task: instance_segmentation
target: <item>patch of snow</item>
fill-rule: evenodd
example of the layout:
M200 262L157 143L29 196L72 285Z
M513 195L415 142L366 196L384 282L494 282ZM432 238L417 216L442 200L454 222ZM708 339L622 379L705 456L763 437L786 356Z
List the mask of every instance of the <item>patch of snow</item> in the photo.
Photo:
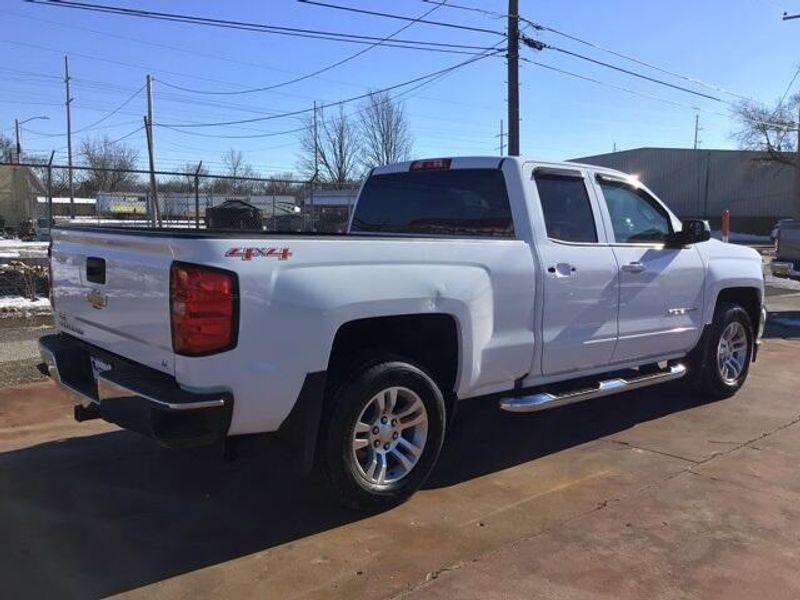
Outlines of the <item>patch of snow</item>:
M51 311L51 306L48 298L38 298L33 301L26 297L20 296L0 296L0 314L7 313L19 314L32 313L45 313Z

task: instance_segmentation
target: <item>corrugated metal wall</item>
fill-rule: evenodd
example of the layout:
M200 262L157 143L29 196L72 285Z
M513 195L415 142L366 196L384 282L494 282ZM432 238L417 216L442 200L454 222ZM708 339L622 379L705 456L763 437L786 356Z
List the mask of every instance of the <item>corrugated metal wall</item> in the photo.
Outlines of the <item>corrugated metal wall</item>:
M715 218L724 210L729 208L734 216L776 219L791 215L794 190L793 168L761 160L764 154L744 151L642 148L627 151L581 158L573 161L603 166L638 175L642 182L651 189L680 217Z

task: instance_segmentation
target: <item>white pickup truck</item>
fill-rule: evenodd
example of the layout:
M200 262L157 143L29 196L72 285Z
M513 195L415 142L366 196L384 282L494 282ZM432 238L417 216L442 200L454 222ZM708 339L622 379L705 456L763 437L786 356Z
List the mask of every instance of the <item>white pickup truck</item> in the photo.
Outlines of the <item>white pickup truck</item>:
M761 260L756 251L711 240L704 221L680 221L637 179L619 172L581 164L540 162L518 158L471 157L414 161L374 169L364 182L346 235L248 233L204 230L68 227L54 228L51 252L52 297L58 333L40 339L42 357L55 381L77 394L76 419L102 418L148 435L169 446L214 443L245 434L278 432L294 443L305 465L318 465L331 489L346 505L378 509L404 500L424 483L438 458L449 417L462 399L493 396L503 411L526 413L688 376L706 398L723 398L735 393L745 380L766 315Z

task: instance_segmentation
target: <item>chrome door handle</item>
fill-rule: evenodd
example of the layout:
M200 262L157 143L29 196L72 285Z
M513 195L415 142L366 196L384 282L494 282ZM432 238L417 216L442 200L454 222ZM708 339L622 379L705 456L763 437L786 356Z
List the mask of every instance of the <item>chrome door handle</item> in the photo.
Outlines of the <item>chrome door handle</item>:
M577 271L574 265L567 263L559 263L554 266L551 266L547 268L548 273L554 274L557 277L568 277Z
M646 270L646 266L640 262L635 261L622 266L621 270L628 273L640 273Z

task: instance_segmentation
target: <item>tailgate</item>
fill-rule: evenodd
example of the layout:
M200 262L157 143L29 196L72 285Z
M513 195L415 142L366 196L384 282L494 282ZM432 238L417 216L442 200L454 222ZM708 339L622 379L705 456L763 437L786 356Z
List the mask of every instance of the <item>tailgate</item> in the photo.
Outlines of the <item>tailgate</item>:
M143 234L66 229L53 229L51 257L54 307L56 326L60 330L118 355L170 374L174 374L174 358L171 339L169 291L173 238Z

